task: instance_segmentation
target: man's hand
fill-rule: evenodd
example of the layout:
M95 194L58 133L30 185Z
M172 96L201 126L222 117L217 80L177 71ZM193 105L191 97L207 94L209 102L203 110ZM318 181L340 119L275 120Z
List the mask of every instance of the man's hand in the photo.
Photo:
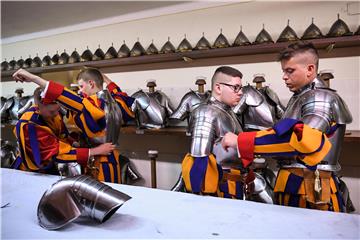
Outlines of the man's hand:
M12 76L17 83L17 81L24 82L32 82L38 85L43 88L47 87L46 86L47 81L43 79L38 76L31 73L23 69L20 69L16 71Z
M90 156L101 155L107 155L112 152L115 148L115 147L116 146L111 143L105 143L93 148L91 148L90 151Z
M238 136L236 134L229 132L227 133L226 133L222 139L222 143L221 141L222 146L226 151L229 147L234 148L236 149L237 147L237 140Z

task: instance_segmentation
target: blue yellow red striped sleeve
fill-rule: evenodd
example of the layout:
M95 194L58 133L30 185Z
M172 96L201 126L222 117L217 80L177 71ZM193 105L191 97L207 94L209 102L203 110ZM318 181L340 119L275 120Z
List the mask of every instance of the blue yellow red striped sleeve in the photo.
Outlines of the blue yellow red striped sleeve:
M120 107L122 114L124 122L126 122L133 119L134 118L134 114L131 108L132 105L135 100L135 99L129 96L124 92L121 91L120 87L119 87L113 82L112 82L107 85L107 88Z
M254 159L254 155L271 156L299 156L302 161L309 166L314 166L320 162L324 158L331 148L331 144L326 135L318 130L312 128L298 120L292 119L283 119L276 124L273 128L256 132L243 132L238 135L238 147L244 167L249 166Z

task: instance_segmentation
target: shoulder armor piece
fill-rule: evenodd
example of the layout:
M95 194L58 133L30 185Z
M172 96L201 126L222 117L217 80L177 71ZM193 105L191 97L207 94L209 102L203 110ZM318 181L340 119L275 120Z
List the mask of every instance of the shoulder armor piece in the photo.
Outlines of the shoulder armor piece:
M249 86L244 86L243 91L245 99L245 101L246 105L254 107L259 106L264 100L264 99L261 93L252 86L248 85Z

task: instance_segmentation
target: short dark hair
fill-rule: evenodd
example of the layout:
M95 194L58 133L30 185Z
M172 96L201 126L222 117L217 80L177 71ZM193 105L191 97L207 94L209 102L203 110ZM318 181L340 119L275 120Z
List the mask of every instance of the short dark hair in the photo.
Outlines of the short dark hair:
M34 99L34 103L38 105L40 102L41 104L41 95L42 91L43 91L41 87L37 87L34 91L34 95L33 93Z
M305 53L309 53L314 56L315 63L316 67L318 70L319 58L318 52L314 45L310 42L305 42L299 41L289 45L279 53L278 60L279 61L288 60L298 54Z
M212 78L212 88L216 82L217 75L220 73L222 73L229 76L233 77L237 77L242 78L243 76L243 74L238 70L232 67L226 66L222 66L216 69Z
M93 80L95 83L97 87L102 88L104 80L102 74L98 69L94 68L87 68L85 69L80 71L80 72L77 76L77 81L81 79L87 82L90 80Z

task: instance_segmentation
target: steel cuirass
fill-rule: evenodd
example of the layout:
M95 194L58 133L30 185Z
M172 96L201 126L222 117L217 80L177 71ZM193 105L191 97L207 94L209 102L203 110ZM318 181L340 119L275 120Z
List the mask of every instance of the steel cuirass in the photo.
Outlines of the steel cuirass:
M312 83L306 86L298 92L293 95L289 102L283 117L288 118L299 119L311 127L319 130L325 133L329 132L331 126L335 123L338 127L336 131L328 138L332 144L332 148L318 167L319 170L334 171L339 171L341 168L339 162L340 151L345 132L346 124L351 123L352 121L352 116L346 104L338 94L334 90L327 88L323 81L315 79ZM293 162L282 167L304 167L304 165Z
M34 103L34 99L33 96L27 96L23 97L13 96L6 101L1 110L1 116L9 115L8 116L9 120L14 123L18 122L17 121L24 112Z
M131 96L136 99L135 100L132 106L132 109L136 116L136 120L138 127L149 128L160 128L165 127L167 123L167 119L173 112L173 108L168 97L164 93L160 91L151 92L147 92L140 90L135 93Z
M233 110L238 116L239 121L243 124L245 130L263 130L271 127L282 117L284 110L276 93L268 87L262 87L261 89L257 89L252 86L248 85L243 87L243 94L239 103Z
M78 176L65 178L53 184L43 195L38 205L37 214L40 226L48 230L55 230L60 228L82 216L90 218L102 223L106 221L127 201L132 198L126 194L112 188L107 185L96 180L88 176Z

